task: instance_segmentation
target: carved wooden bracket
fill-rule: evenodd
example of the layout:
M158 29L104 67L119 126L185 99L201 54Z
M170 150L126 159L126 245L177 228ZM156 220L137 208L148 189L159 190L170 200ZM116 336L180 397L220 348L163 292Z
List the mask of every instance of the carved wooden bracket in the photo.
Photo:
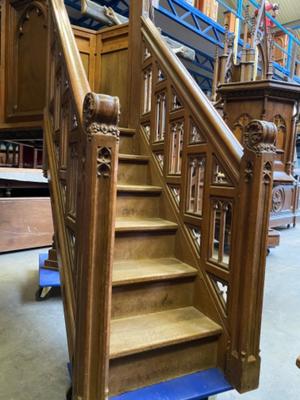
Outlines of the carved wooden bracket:
M119 140L119 131L117 125L119 120L120 110L120 106L118 97L114 97L107 95L90 92L85 97L83 105L83 116L84 126L88 137L90 140L92 136L98 134L110 135L114 136Z
M274 153L276 152L276 146L275 146L277 131L277 127L274 123L265 121L257 120L253 120L245 127L244 139L244 143L248 150L252 151L258 154L261 153L271 152Z

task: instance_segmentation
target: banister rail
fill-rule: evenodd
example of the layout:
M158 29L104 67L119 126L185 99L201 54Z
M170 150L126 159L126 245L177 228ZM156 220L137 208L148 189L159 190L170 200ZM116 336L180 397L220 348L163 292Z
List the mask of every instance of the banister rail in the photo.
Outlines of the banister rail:
M77 110L82 110L84 99L87 93L91 91L86 74L84 69L73 33L68 14L66 10L64 2L59 0L51 0L51 8L56 28L56 33L59 39L67 69L72 92ZM79 120L82 122L82 113L78 113Z
M180 92L180 96L187 103L194 113L206 117L207 134L218 150L226 158L230 157L229 163L231 168L233 167L238 170L243 152L242 147L221 117L216 112L214 108L207 99L203 92L196 87L193 79L176 56L161 39L158 31L150 19L143 17L143 24L142 31L145 37L152 46L153 52L160 62L162 66L176 85L176 89Z

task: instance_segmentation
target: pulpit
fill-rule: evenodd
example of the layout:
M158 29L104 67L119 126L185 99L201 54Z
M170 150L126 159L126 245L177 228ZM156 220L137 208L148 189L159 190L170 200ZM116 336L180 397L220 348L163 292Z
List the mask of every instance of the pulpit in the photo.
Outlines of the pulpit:
M294 174L295 161L296 126L299 114L300 86L296 84L271 80L256 81L226 83L218 87L218 92L224 102L223 111L223 116L228 125L238 139L243 145L243 132L246 125L253 119L260 119L275 123L278 129L276 145L277 151L275 165L272 201L272 208L270 220L270 228L285 225L295 225L296 221L300 218L299 201L299 183Z

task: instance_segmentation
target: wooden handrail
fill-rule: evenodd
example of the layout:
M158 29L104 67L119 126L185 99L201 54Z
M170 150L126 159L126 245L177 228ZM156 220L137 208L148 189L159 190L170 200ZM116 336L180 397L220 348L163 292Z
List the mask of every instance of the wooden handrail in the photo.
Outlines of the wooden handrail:
M153 52L159 61L161 65L173 82L176 82L176 89L194 114L201 122L201 127L206 128L205 132L211 143L215 146L222 158L228 159L228 165L235 169L235 175L238 176L239 168L243 154L243 148L229 128L213 106L208 100L206 96L199 88L191 76L176 56L161 38L160 33L152 22L150 18L142 17L142 32L150 43ZM206 120L202 120L205 115Z
M84 99L87 93L89 93L91 90L78 49L73 33L68 14L64 2L61 0L51 0L50 4L56 27L56 33L60 40L61 47L66 65L66 69L68 73L75 104L77 110L82 110ZM81 124L84 118L81 111L78 116Z

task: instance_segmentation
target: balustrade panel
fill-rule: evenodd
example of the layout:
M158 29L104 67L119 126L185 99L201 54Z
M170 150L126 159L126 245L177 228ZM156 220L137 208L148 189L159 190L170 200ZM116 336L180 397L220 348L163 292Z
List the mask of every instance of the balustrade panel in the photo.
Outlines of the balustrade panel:
M164 70L159 61L151 50L151 45L144 39L145 49L142 69L144 78L141 96L143 100L141 119L141 129L150 145L160 171L164 178L176 206L183 217L187 234L198 257L206 271L207 281L211 284L218 299L217 303L226 321L227 318L227 297L229 296L231 240L232 232L232 216L235 193L227 191L238 184L224 168L221 159L207 139L201 127L202 123L189 108L180 93L180 89ZM154 105L154 118L147 116L151 109L144 106L148 103ZM154 80L151 74L151 89L149 89L149 71L154 71ZM204 222L212 229L201 229ZM215 188L219 189L220 195L219 199L215 193Z

